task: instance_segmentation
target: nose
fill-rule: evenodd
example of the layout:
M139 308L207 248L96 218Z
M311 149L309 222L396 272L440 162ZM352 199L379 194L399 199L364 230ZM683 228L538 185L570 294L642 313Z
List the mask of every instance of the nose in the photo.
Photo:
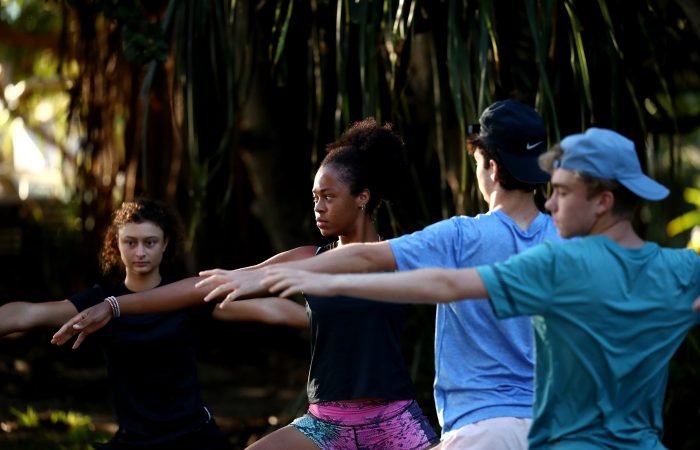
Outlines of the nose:
M315 203L314 208L314 212L320 212L325 211L325 205L324 205L322 200L319 200Z
M546 201L544 205L545 209L551 212L555 211L556 205L555 194L553 193Z
M143 256L146 254L145 249L145 245L142 243L138 243L136 249L136 255L139 256Z

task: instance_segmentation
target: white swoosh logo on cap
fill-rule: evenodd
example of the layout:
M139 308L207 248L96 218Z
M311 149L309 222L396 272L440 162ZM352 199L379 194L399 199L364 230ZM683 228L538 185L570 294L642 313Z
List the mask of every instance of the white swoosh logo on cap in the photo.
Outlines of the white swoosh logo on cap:
M530 150L542 143L544 141L539 141L539 142L532 144L526 143L526 149L529 150Z

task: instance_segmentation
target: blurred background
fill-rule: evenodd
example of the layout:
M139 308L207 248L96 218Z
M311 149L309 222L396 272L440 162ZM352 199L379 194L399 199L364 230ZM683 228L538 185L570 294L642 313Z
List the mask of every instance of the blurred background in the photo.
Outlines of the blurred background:
M353 122L369 116L394 125L406 142L413 177L403 200L380 211L376 220L383 236L401 235L455 214L473 214L485 210L465 147L466 129L491 102L511 97L533 105L546 121L549 143L593 125L612 128L634 140L644 169L673 191L667 201L643 207L635 223L644 237L670 247L700 246L700 5L696 0L601 1L339 0L169 0L0 0L0 302L57 300L91 286L99 276L97 259L100 241L112 210L125 200L145 195L174 204L188 225L189 249L183 275L214 267L232 268L248 265L295 246L322 243L314 225L310 188L325 147ZM74 352L47 344L53 329L0 338L0 448L80 449L97 434L113 432L101 355L93 346ZM242 447L304 410L308 341L303 332L251 324L216 324L202 337L201 370L206 399L234 443ZM700 449L700 343L695 329L672 362L665 410L666 445L673 449ZM417 387L421 405L435 423L432 399L433 309L419 306L411 315L404 345Z

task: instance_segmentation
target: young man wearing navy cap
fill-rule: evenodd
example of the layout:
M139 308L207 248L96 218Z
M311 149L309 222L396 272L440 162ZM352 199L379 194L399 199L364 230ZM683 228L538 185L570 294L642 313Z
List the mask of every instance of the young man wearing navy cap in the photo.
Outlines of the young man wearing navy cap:
M537 159L546 149L546 131L542 120L534 109L518 101L507 100L494 103L484 111L468 142L468 149L475 159L479 189L489 206L489 212L475 217L456 217L436 223L419 232L380 243L349 245L306 260L282 265L321 272L359 272L404 270L428 267L460 268L497 262L546 240L560 240L549 216L541 213L536 206L533 193L537 187L549 179L549 175L538 167ZM531 319L524 317L498 321L485 298L480 301L460 302L438 306L436 311L434 400L442 432L442 448L462 448L492 450L527 450L527 435L532 418L534 346ZM229 282L238 286L237 295L244 296L259 288L263 272L245 274L232 272L214 276L208 282L214 285ZM229 290L225 284L210 294L212 298Z
M585 236L556 245L543 244L499 263L458 270L428 269L395 274L327 275L284 269L272 270L263 282L274 291L285 290L284 295L301 290L314 295L348 295L388 301L445 302L488 296L495 315L504 320L521 316L533 316L536 341L536 394L529 443L531 449L662 449L662 411L669 361L689 330L700 322L700 313L691 310L694 301L700 297L700 257L691 249L668 249L645 241L633 230L631 219L640 199L661 200L669 194L667 189L642 173L632 141L610 130L592 128L584 133L567 137L540 159L552 176L553 194L546 204L563 237Z

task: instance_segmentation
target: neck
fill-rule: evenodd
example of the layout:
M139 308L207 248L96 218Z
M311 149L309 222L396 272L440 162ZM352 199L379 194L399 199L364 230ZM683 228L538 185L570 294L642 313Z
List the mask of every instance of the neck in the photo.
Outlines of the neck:
M338 238L338 247L353 243L372 242L376 242L380 240L379 236L370 217L364 214L361 222L357 225L351 234L341 235Z
M538 215L539 211L534 201L533 193L516 190L505 190L499 187L489 194L488 202L490 211L494 211L499 210L515 221L521 229L527 230L532 222Z
M636 233L629 219L619 217L608 214L600 218L594 225L589 235L602 235L607 237L622 247L633 248L638 248L644 245L644 241Z
M161 281L161 277L159 271L157 270L147 274L139 274L126 272L127 274L124 282L126 287L133 292L140 292L157 287Z

